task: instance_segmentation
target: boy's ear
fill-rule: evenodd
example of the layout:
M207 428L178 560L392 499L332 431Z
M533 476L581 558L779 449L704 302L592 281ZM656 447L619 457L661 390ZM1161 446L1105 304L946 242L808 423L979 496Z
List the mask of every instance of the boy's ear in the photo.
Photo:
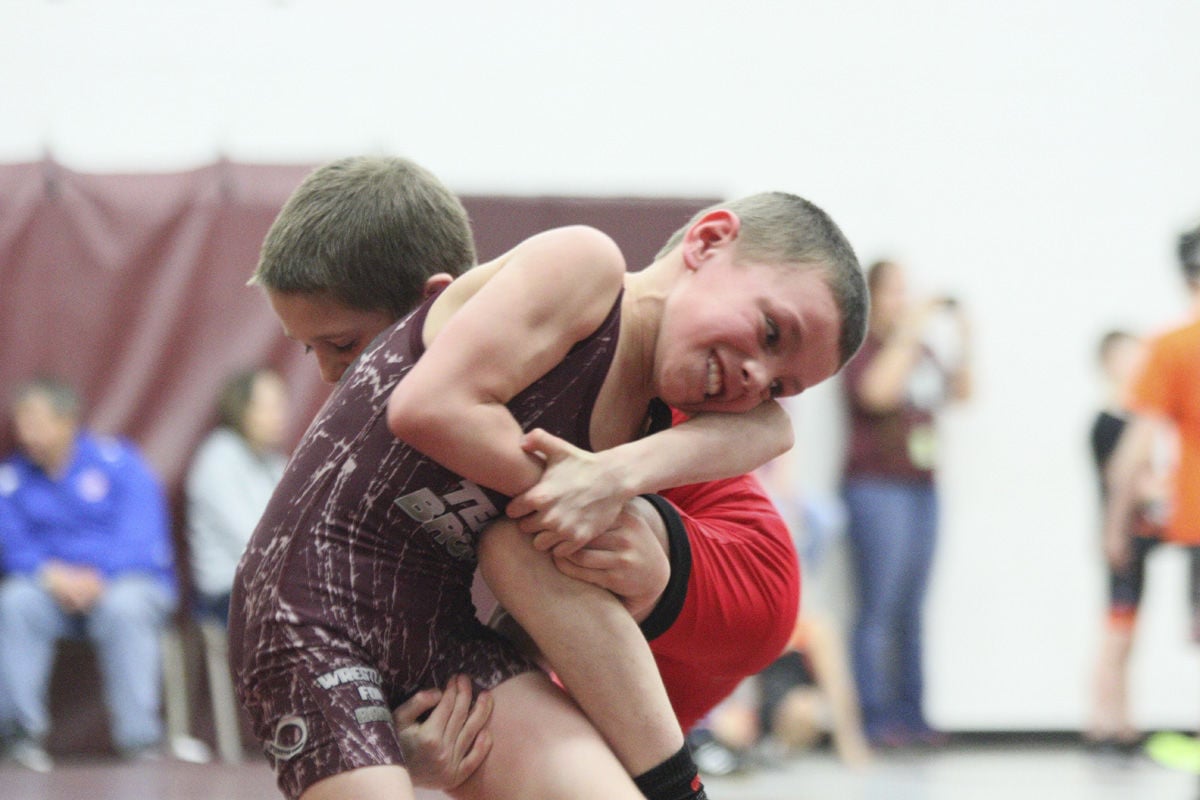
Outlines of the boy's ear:
M685 234L683 240L683 255L686 266L690 269L696 269L704 259L716 249L732 244L736 239L740 230L740 220L734 211L726 209L717 209L707 213L694 223Z
M441 272L430 276L426 279L423 289L423 297L428 298L445 288L453 281L453 277L448 273Z

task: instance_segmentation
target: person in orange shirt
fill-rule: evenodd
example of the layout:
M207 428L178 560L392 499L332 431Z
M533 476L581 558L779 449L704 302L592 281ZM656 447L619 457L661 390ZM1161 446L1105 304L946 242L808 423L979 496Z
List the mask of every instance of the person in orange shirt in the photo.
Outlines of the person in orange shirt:
M1200 546L1200 225L1181 235L1177 253L1192 301L1189 321L1155 338L1149 345L1144 364L1133 385L1129 400L1131 416L1107 470L1108 495L1104 527L1105 553L1115 569L1128 563L1131 553L1130 521L1137 504L1139 478L1154 461L1156 439L1164 432L1173 434L1177 442L1178 458L1172 489L1172 507L1167 519L1164 540L1189 547ZM1200 743L1187 737L1160 734L1147 741L1148 754L1164 763L1200 771ZM1192 563L1192 639L1200 642L1200 574L1195 557Z
M1124 564L1129 557L1128 523L1136 505L1138 476L1153 462L1156 437L1163 429L1173 432L1178 443L1178 459L1173 488L1173 507L1168 516L1165 537L1167 541L1188 546L1200 545L1200 226L1180 236L1179 251L1180 261L1192 300L1190 321L1155 338L1149 345L1145 362L1134 382L1129 401L1131 416L1106 473L1109 492L1105 522L1106 557L1115 565Z

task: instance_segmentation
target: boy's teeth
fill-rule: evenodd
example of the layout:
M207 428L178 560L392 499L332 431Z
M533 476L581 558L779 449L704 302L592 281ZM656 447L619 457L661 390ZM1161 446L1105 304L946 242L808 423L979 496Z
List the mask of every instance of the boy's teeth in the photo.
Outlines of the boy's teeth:
M708 370L706 388L706 395L710 396L714 396L720 393L722 386L722 378L718 362L714 357L710 356L708 360Z

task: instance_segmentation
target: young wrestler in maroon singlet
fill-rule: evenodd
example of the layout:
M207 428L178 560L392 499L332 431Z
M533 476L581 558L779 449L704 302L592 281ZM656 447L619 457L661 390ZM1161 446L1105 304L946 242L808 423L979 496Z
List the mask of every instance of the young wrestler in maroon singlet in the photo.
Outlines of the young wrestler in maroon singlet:
M342 367L339 365L346 363L354 357L354 353L362 349L362 343L355 338L347 336L345 330L341 331L326 328L323 333L318 333L319 327L303 330L295 323L299 317L290 313L278 295L273 295L272 302L285 324L285 328L292 336L316 348L318 359L322 366L322 372L328 378L336 378ZM316 309L320 311L323 303L340 306L342 310L352 316L357 315L356 324L361 323L360 330L370 330L372 326L378 326L377 318L386 318L386 313L377 313L365 308L363 302L354 298L347 300L338 297L328 298L311 296L305 297L305 293L313 293L319 291L318 287L303 285L289 288L275 287L286 294L291 291L291 299L300 302L311 301L306 312ZM344 682L359 681L372 678L371 669L363 670L352 668L334 672L334 676L323 679L326 684L340 685ZM280 730L283 735L272 742L290 752L289 738L299 731L299 726L285 727ZM443 513L430 518L430 522L439 521L440 531L444 533L448 530L452 534L457 528L457 523L447 521ZM430 514L429 508L437 509L440 503L444 505L444 501L434 499L431 506L411 505L420 514ZM668 625L673 612L668 609L669 614L656 612L652 617L660 621L666 617ZM794 611L795 592L789 592L787 598L783 602L784 606L791 604ZM428 496L419 492L414 501L429 501ZM369 718L379 713L368 711L362 715ZM478 509L469 512L468 516L477 513ZM455 537L451 534L447 541L453 541ZM678 596L678 592L671 592L670 596ZM747 566L753 558L748 555ZM847 325L851 330L854 326L852 322ZM366 497L363 502L369 501L371 497ZM716 525L713 529L719 529L721 525ZM463 495L454 495L461 499ZM683 583L689 583L685 577ZM339 602L345 598L336 598ZM677 610L679 604L673 604ZM756 518L752 513L749 518ZM365 694L372 694L368 689ZM310 314L308 320L314 319ZM349 768L342 765L341 769ZM322 317L319 312L316 317ZM694 521L688 521L694 526Z

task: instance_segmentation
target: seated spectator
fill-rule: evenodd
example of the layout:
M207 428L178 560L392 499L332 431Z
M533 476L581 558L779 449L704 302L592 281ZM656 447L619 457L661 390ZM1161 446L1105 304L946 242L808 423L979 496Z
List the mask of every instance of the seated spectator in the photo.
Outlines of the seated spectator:
M784 753L800 751L815 746L827 732L831 735L834 749L845 764L859 767L870 760L870 749L863 731L855 686L847 663L845 646L835 626L818 617L802 616L797 622L796 632L788 649L779 659L759 674L760 690L759 722L762 739Z
M11 742L9 754L22 765L40 771L50 771L53 762L42 747L50 727L47 695L58 638L87 637L96 649L114 743L124 758L143 758L157 754L162 741L160 636L176 604L176 588L171 539L163 487L130 442L94 435L81 427L82 411L77 393L56 378L39 378L19 386L11 403L17 452L0 464L0 548L6 575L0 585L0 680L9 693L9 711L0 728Z
M863 731L854 683L847 662L845 645L834 626L820 618L802 615L797 621L795 633L785 653L711 713L688 737L701 772L718 775L739 771L757 763L771 763L823 744L828 739L842 762L856 768L869 762L872 754Z
M197 450L186 479L188 541L196 593L197 615L227 624L230 593L236 566L287 463L281 449L285 433L288 404L286 388L280 377L269 369L255 368L236 373L225 383L218 400L218 424Z

